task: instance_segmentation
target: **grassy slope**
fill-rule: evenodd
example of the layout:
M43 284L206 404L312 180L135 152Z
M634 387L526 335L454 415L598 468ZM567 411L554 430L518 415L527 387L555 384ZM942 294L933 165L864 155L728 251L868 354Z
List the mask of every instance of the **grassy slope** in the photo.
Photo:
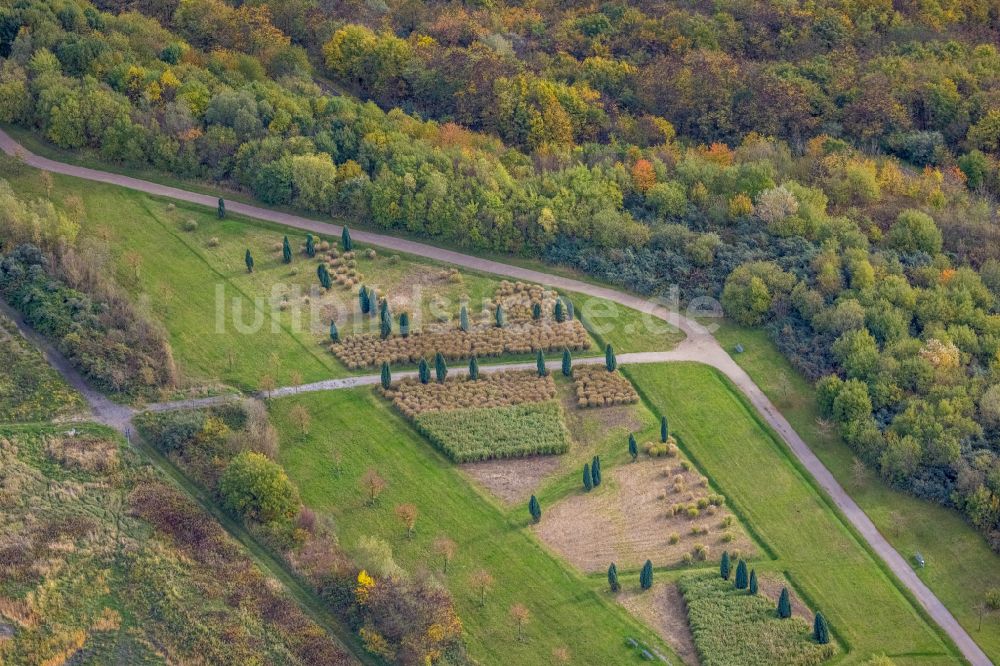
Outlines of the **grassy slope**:
M272 414L283 435L280 460L299 487L304 501L322 516L334 519L342 544L351 551L363 535L376 535L391 543L397 561L407 570L433 569L440 572L440 562L433 550L433 540L444 533L459 545L444 581L452 592L464 623L472 656L485 663L550 664L552 648L567 646L575 657L590 663L629 663L633 657L624 646L624 636L640 637L667 653L668 649L617 607L592 590L589 582L550 556L529 533L527 510L522 506L508 516L476 492L461 474L368 389L298 396L272 403ZM389 482L376 507L367 508L357 480L371 466ZM496 586L482 609L468 583L469 574L482 567L496 578ZM524 603L533 615L524 642L518 644L508 612L512 603ZM396 504L413 502L420 510L415 536L410 540L393 512ZM303 438L289 422L289 410L296 404L304 405L313 416L309 434ZM334 451L342 455L342 475L334 474Z
M727 322L715 335L730 350L738 341L743 343L746 352L733 356L781 410L787 419L897 550L907 557L918 551L925 557L928 566L916 572L949 609L992 660L1000 662L1000 617L985 618L981 630L976 606L987 588L1000 587L1000 557L991 551L983 538L954 511L889 488L871 470L860 476L853 473L853 454L836 432L819 421L814 388L792 368L763 331L744 329Z
M3 369L0 379L0 422L30 422L74 416L83 413L85 405L81 395L66 384L63 380L49 365L41 353L22 338L14 323L0 314L0 365Z
M760 425L744 403L714 370L695 364L638 365L628 370L656 411L667 414L673 430L680 434L686 451L726 493L728 498L776 554L780 565L813 606L827 614L836 636L848 646L851 660L877 653L937 656L920 662L954 663L954 659L934 631L883 572L788 458L779 444Z

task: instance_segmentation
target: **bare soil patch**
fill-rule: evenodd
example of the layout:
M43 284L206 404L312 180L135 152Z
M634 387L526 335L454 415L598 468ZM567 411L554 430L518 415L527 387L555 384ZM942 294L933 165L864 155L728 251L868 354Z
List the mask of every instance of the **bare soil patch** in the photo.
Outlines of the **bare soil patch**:
M545 519L535 528L540 538L580 569L589 572L604 571L612 561L621 569L638 569L648 558L657 566L674 566L688 563L689 559L714 559L722 550L737 551L744 557L756 552L753 543L724 505L723 497L716 495L716 501L723 501L721 506L709 505L710 492L696 472L685 469L677 458L641 459L638 463L619 465L608 473L602 486L588 493L583 491L568 497L546 511ZM683 506L685 510L675 513L674 506Z
M675 583L656 583L651 590L646 592L624 591L617 595L617 601L644 624L656 631L688 666L698 666L699 662L697 652L688 622L686 604Z
M464 464L460 467L464 472L494 495L504 502L510 504L527 500L535 489L548 477L558 472L562 465L561 456L534 456L529 458L494 460Z
M759 592L773 601L776 607L782 588L788 585L784 578L769 574L758 574ZM797 595L792 587L788 587L788 589L794 617L800 617L812 625L814 614Z

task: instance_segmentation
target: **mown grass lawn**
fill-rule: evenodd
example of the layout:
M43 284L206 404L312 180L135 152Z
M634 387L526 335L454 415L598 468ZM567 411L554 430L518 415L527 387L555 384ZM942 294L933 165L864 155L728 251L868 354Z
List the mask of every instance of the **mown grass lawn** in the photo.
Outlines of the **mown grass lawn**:
M636 366L626 369L655 410L668 416L672 430L680 435L684 449L724 491L730 502L774 552L780 566L812 607L824 612L837 638L845 644L850 662L879 653L920 659L918 663L954 663L956 657L898 588L790 460L782 447L758 422L755 415L718 373L707 366L685 363Z
M574 663L619 664L639 659L624 643L626 636L636 637L669 654L669 648L593 588L590 582L550 555L530 534L527 507L506 516L494 503L478 493L443 455L439 454L369 388L298 396L271 402L272 416L282 435L280 461L299 488L305 504L333 522L343 547L354 553L362 536L377 536L391 544L396 561L410 572L433 570L451 590L464 625L470 652L479 662L493 664L551 664L554 648L568 647ZM388 482L375 507L367 506L359 478L372 467ZM483 607L468 580L477 569L489 570L496 582ZM401 503L413 503L419 510L414 537L410 539L393 510ZM457 543L457 550L445 576L433 543L442 534ZM514 603L523 603L532 615L520 643L508 611ZM293 424L289 412L296 405L304 406L312 417L307 436Z
M904 557L911 558L916 551L924 555L927 565L916 572L939 598L993 661L1000 662L1000 615L986 616L980 626L977 608L986 590L1000 587L1000 556L992 552L982 536L956 512L890 488L870 469L861 474L855 472L853 453L837 432L819 419L814 387L797 373L769 339L765 331L747 329L726 321L715 335L729 351L738 343L744 344L744 354L734 354L734 359L746 370L889 541Z

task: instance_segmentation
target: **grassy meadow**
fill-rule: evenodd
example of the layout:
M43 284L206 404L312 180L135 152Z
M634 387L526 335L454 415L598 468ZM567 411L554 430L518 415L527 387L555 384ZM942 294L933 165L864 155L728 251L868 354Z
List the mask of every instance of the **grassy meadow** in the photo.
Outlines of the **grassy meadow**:
M854 455L832 426L821 419L817 409L814 387L795 371L770 340L766 332L739 327L727 321L715 334L727 350L742 342L746 351L733 356L775 404L795 429L895 548L910 560L917 551L925 557L926 567L916 569L919 576L941 600L992 660L1000 662L1000 615L985 616L981 625L978 607L986 590L1000 587L1000 556L991 551L981 534L968 525L957 512L892 489L883 482L874 471L854 465Z
M634 366L626 370L655 411L667 415L685 453L724 491L729 503L769 547L783 571L811 606L822 611L830 622L835 637L845 645L850 662L885 652L899 663L954 663L955 655L892 580L788 456L783 446L759 422L756 415L714 369L691 363Z
M470 485L454 465L422 439L391 407L366 388L302 396L272 401L272 417L282 434L279 461L299 488L303 501L323 518L332 520L342 545L356 555L361 537L375 536L390 544L395 561L408 571L433 570L452 593L463 623L471 656L484 663L550 664L553 650L563 648L589 663L630 663L638 658L627 649L624 638L631 636L670 652L654 635L591 587L590 582L550 555L530 534L528 512L524 505L505 511ZM360 477L373 467L388 483L374 508L366 505L365 490L359 486ZM394 513L395 505L412 502L419 511L412 539ZM524 603L532 616L519 643L509 610L514 603ZM489 572L495 580L483 606L470 578L480 568ZM446 575L434 542L444 536L457 545ZM311 414L311 424L305 436L292 420L291 410L300 404Z
M23 338L12 321L0 314L0 366L4 372L0 377L0 423L45 421L73 416L83 412L85 407L82 397L65 383L55 370L51 368L41 353Z

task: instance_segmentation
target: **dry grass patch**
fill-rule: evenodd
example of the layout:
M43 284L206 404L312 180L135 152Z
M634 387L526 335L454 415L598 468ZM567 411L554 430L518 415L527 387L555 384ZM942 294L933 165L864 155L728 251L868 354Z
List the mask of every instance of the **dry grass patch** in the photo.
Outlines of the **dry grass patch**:
M532 456L519 459L492 460L462 464L461 470L503 502L510 504L526 501L544 480L556 473L563 467L564 458L555 456Z
M610 372L602 365L578 366L573 369L573 382L578 406L583 408L588 407L601 407L613 405L633 404L638 402L639 396L629 380L618 371Z
M445 382L422 384L415 378L405 378L395 384L388 390L380 390L384 397L390 400L399 411L409 418L425 412L475 408L487 408L541 402L552 400L557 392L551 375L540 378L534 371L501 371L493 373L484 373L475 381L466 376L448 378Z
M649 592L642 592L632 589L623 591L616 595L616 600L643 623L657 632L674 650L687 666L697 666L700 662L688 622L686 604L675 582L657 583Z
M545 289L539 285L520 282L512 282L505 280L500 282L494 296L492 306L501 305L509 321L527 320L532 318L532 311L535 304L540 306L543 319L552 319L558 295L555 291Z
M646 459L639 462L621 465L605 473L605 482L600 489L587 493L581 492L570 496L546 510L545 518L536 528L540 537L574 565L587 572L604 571L612 561L621 569L637 569L649 558L657 566L675 566L712 558L724 550L739 551L744 558L756 552L753 543L726 507L723 497L713 494L702 479L685 460L665 459Z
M449 361L479 357L494 357L506 354L522 355L542 351L548 353L566 349L581 351L591 349L591 340L586 330L578 320L559 323L541 320L509 323L502 328L485 324L474 324L467 333L459 329L447 331L417 331L406 337L394 335L384 340L374 334L351 335L341 341L330 345L330 349L344 365L353 370L378 365L385 361L392 363L416 363L422 358L431 358L439 352Z

